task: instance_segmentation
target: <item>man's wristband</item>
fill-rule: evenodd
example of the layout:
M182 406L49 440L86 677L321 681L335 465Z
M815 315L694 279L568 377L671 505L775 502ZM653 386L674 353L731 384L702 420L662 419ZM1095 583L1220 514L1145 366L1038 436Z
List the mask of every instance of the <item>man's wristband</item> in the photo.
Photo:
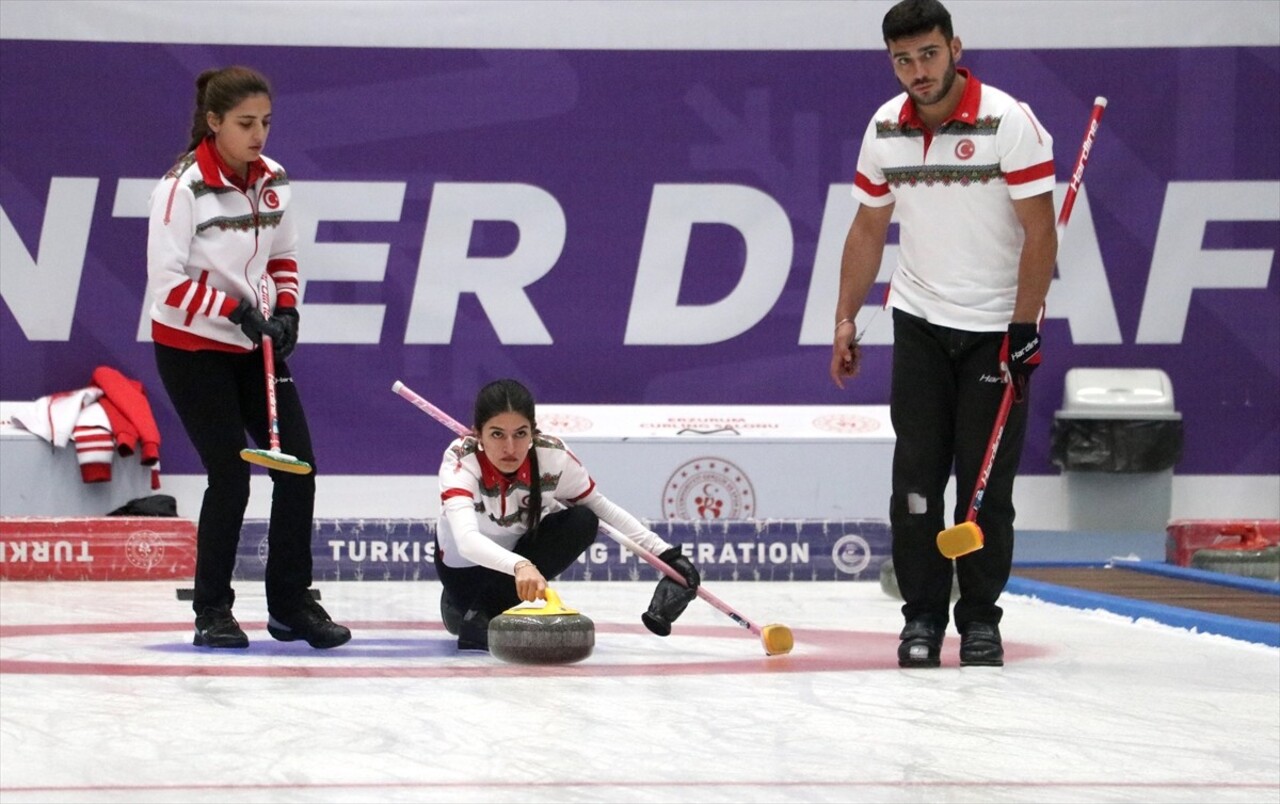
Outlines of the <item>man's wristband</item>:
M513 574L519 571L522 567L527 566L534 566L534 563L531 561L526 559L517 562L513 568Z
M855 324L854 319L850 317L845 317L836 322L835 329L838 330L842 325L846 323Z

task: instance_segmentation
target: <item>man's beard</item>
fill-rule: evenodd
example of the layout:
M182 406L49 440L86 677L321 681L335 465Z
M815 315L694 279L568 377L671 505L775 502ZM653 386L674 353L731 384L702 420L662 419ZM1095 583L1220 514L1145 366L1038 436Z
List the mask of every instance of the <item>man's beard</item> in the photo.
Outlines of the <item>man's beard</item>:
M917 107L928 106L938 103L949 94L957 78L957 74L954 57L949 55L949 65L941 80L940 85L930 95L922 95L904 84L903 87Z

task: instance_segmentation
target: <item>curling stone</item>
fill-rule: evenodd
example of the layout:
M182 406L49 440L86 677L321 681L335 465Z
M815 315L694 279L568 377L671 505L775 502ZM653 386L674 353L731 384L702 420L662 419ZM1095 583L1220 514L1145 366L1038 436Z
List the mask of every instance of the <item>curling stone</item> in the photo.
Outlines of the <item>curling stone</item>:
M880 584L883 591L890 596L899 600L903 599L898 583L892 559L890 557L880 567ZM955 577L953 568L953 576L951 590L951 601L958 600L960 594L958 578Z
M489 651L494 656L508 662L524 664L565 664L580 661L591 655L594 645L594 625L591 619L574 610L564 607L557 593L548 587L544 606L523 605L512 608L491 619L488 631Z
M1280 581L1280 545L1268 545L1258 549L1229 549L1208 548L1195 551L1191 556L1190 567L1198 569L1269 581Z

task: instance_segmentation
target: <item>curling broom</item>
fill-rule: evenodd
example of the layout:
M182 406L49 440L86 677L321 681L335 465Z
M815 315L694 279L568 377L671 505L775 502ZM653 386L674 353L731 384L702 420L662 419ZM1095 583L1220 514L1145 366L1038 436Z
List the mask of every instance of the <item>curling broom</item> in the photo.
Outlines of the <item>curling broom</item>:
M936 538L939 551L950 560L980 550L984 545L984 535L976 521L982 502L983 495L994 464L999 445L1013 401L1013 387L1011 382L1006 385L982 464L982 469L975 486L965 521L940 532ZM1108 99L1100 96L1095 99L1089 122L1056 225L1059 242L1062 238L1082 182L1083 173L1099 128L1101 118Z
M261 346L263 354L268 418L269 449L259 449L245 448L240 451L241 458L247 462L262 466L270 470L277 470L289 473L304 475L312 472L312 466L308 463L281 451L280 443L273 342L269 335L263 334ZM267 284L268 276L264 269L259 289L261 313L265 319L270 316L270 307Z

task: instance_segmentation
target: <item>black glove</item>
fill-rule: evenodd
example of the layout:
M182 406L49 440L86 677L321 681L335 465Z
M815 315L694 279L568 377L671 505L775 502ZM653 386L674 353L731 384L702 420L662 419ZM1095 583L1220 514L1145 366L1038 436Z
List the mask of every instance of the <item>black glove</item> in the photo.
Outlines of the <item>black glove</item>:
M240 325L241 330L255 345L259 345L264 334L272 338L273 342L277 341L282 335L281 325L274 318L270 320L265 319L252 303L242 300L237 307L228 317L234 324Z
M295 307L278 308L269 321L279 324L281 331L279 338L273 337L276 355L283 359L288 357L294 350L297 344L299 315Z
M692 600L697 596L696 592L701 580L697 569L678 547L671 547L657 557L681 575L687 583L687 587L665 576L659 582L648 609L641 617L642 621L649 630L660 636L668 636L671 631L671 625L684 611Z
M1041 340L1035 323L1010 323L1000 350L1000 368L1006 382L1013 383L1015 399L1020 402L1024 397L1025 388L1031 374L1041 362L1040 346Z

